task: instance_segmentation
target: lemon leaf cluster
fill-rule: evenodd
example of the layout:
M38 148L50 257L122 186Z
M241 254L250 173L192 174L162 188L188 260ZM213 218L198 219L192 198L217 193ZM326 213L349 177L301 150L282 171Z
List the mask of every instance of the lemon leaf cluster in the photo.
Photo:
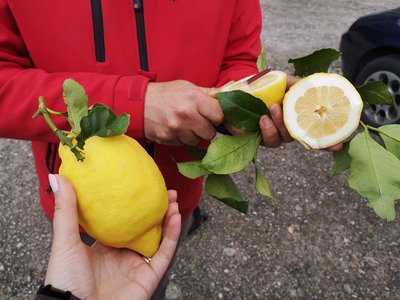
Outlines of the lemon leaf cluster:
M363 130L359 133L350 141L346 142L345 146L339 153L334 153L335 163L333 175L337 175L346 170L350 171L348 182L350 187L356 190L359 194L368 199L371 206L377 215L383 219L390 221L395 220L395 201L400 199L400 179L399 175L400 165L400 125L386 125L376 128L363 124ZM376 141L376 133L382 140Z
M248 211L248 201L242 199L240 193L230 175L244 169L248 164L253 163L255 168L256 182L256 190L259 194L272 198L270 189L267 181L256 164L256 156L261 140L260 132L258 126L259 118L264 114L269 114L268 109L261 100L244 91L236 90L216 94L226 118L229 123L245 132L243 136L235 136L223 135L212 142L207 150L191 148L190 152L198 161L178 163L179 172L189 178L195 178L207 175L205 190L209 195L244 213ZM364 130L345 141L342 151L333 152L334 161L333 176L348 170L350 173L348 181L350 187L369 200L371 206L379 217L389 221L395 219L395 201L400 200L400 178L397 173L400 168L400 125L388 125L375 128L364 124L358 120ZM304 77L317 73L328 73L332 63L340 57L341 53L330 48L315 51L307 56L291 59L287 62L293 63L296 76ZM360 95L364 106L380 104L385 105L393 105L394 101L383 82L369 82L359 86L354 87ZM381 142L375 141L377 133L380 137Z
M69 78L63 82L63 98L67 108L67 112L56 112L47 108L43 96L39 97L39 107L37 111L33 116L35 119L38 115L42 115L55 134L58 136L63 145L67 145L74 154L77 160L81 161L84 160L83 150L85 145L85 141L93 136L106 137L110 137L124 134L126 132L130 122L130 116L125 113L118 116L108 107L98 102L88 108L88 97L83 87L73 79ZM61 130L56 127L50 117L50 115L67 117L68 122L71 127L70 131Z
M332 153L335 161L332 174L335 176L349 169L348 185L362 196L367 198L372 208L379 217L388 221L395 220L395 202L400 199L400 178L399 174L400 166L400 125L395 124L382 126L378 128L366 125L360 120L361 131L345 142L342 151ZM331 63L340 57L340 52L329 48L316 51L307 56L297 59L291 59L288 61L294 64L296 74L300 76L307 76L317 72L328 72ZM357 91L360 95L365 106L372 105L394 105L394 100L388 90L386 85L381 81L374 81L355 87ZM381 139L376 142L377 136Z
M248 93L238 90L218 93L216 97L219 102L224 113L225 118L231 125L244 131L244 135L232 136L227 134L220 136L211 143L206 151L193 147L189 148L188 153L199 160L180 163L177 164L180 173L189 178L193 179L203 176L208 175L205 182L205 191L214 198L243 213L247 213L248 209L248 200L243 199L240 192L230 174L232 174L240 172L251 164L254 165L256 178L255 189L259 194L272 199L272 197L268 182L259 169L256 164L256 160L258 149L262 140L259 125L259 121L262 115L266 114L270 114L266 104L261 100Z

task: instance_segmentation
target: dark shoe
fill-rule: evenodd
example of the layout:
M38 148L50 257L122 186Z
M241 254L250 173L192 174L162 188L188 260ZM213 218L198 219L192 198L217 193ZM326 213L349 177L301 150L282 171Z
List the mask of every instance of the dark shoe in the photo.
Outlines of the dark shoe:
M189 227L188 235L190 235L196 230L200 227L200 225L208 219L208 214L204 213L202 213L199 207L196 207L196 208L193 213L193 222L190 228Z

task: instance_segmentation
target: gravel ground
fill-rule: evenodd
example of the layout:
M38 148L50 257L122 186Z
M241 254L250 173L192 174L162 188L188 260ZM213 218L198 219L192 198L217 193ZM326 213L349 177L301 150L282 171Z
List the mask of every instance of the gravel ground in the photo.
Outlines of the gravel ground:
M209 215L208 221L185 242L179 252L179 259L173 270L168 295L170 299L400 299L400 208L397 204L397 219L393 222L386 222L378 218L370 208L366 200L349 188L347 183L348 173L332 178L331 173L333 162L331 153L320 151L306 151L295 142L276 149L264 149L260 151L258 161L272 188L276 200L266 200L254 193L253 186L254 180L252 169L236 174L235 179L244 197L250 199L250 210L247 215L241 214L204 195L202 207ZM29 143L0 139L0 199L1 203L0 224L1 235L0 248L0 299L32 299L34 293L44 277L51 240L50 227L40 208L35 174ZM301 1L261 0L264 14L263 37L266 45L268 60L272 67L291 72L291 68L287 63L288 58L302 56L324 47L338 48L341 33L359 16L398 6L398 1L386 0L379 1L318 0ZM340 61L335 66L340 69Z

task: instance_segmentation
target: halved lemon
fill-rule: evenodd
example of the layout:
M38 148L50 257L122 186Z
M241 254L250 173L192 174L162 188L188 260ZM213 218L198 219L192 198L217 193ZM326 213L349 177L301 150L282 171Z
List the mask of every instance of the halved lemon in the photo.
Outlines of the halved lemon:
M316 73L300 80L293 85L286 94L283 101L283 108L284 122L286 127L293 138L303 144L306 149L322 149L340 143L350 136L359 124L363 103L359 94L353 85L346 79L339 74L329 73Z
M249 84L246 81L254 75L242 79L238 81L223 87L221 91L226 91L241 90L250 94L260 99L265 102L268 107L274 103L281 104L285 94L286 88L286 73L279 71L275 70L270 72L266 74L254 81Z

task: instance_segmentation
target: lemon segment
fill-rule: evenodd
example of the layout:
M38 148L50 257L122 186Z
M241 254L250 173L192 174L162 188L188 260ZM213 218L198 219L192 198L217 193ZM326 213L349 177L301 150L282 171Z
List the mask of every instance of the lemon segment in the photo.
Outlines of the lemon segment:
M285 92L286 88L286 80L287 76L286 73L279 71L271 71L248 85L247 80L254 75L249 76L229 85L222 88L222 91L226 91L241 90L250 94L260 99L269 107L274 103L281 104L284 97Z
M86 230L89 235L106 245L118 248L129 248L148 257L153 256L159 247L162 233L161 225L168 206L168 198L167 191L163 177L154 161L137 141L125 135L120 135L115 137L101 138L96 136L89 138L86 142L84 150L85 158L83 162L79 162L67 146L60 146L59 153L62 160L59 173L71 182L76 192L78 201L78 216L80 225Z
M317 149L326 148L341 142L351 135L358 126L360 119L363 103L359 94L352 84L346 79L338 74L316 73L300 80L291 87L284 97L283 104L284 123L292 137L300 142L307 148Z

